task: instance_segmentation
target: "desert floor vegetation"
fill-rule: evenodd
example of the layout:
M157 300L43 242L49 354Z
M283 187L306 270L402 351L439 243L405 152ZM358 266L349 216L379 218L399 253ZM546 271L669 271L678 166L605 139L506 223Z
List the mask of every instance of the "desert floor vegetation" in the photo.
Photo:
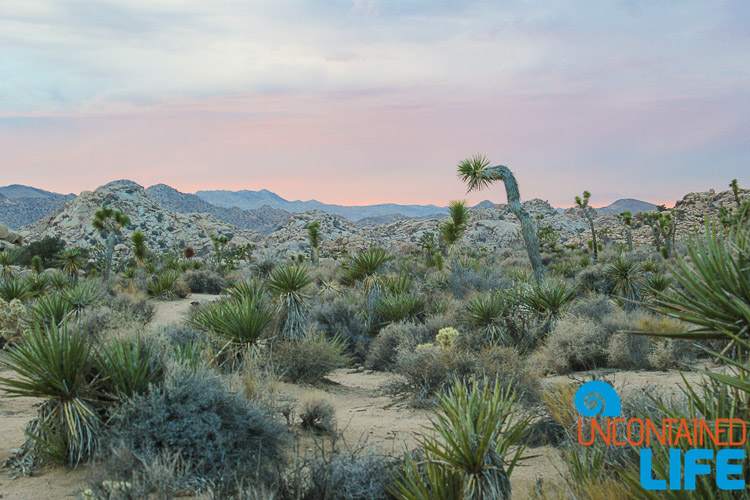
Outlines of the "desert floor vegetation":
M663 414L715 419L737 414L748 420L748 260L750 240L746 213L730 226L708 223L704 236L696 235L665 251L605 243L600 247L561 248L538 259L521 243L501 251L474 247L460 232L463 216L454 218L449 240L406 254L375 247L347 257L332 258L313 246L309 257L255 256L225 248L217 237L216 254L202 257L176 250L158 255L141 246L133 259L115 259L108 250L101 259L76 260L77 252L60 249L56 270L9 266L0 278L0 453L7 475L0 479L2 497L169 498L188 494L209 498L350 499L379 498L637 498L644 492L630 479L638 462L633 449L583 448L575 441L575 389L592 378L612 382L621 394L626 415ZM711 478L704 475L698 491L712 499ZM656 450L661 474L667 450Z

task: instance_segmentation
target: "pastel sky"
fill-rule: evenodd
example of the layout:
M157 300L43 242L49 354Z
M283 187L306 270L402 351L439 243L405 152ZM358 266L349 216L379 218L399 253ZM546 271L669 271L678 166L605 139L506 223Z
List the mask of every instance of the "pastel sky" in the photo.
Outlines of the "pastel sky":
M118 0L94 2L57 0L1 0L0 5L0 185L19 183L59 192L80 192L123 177L147 186L163 182L188 193L201 189L268 189L286 198L356 205L387 202L446 205L452 199L506 201L502 185L467 197L454 169L458 161L479 151L516 172L523 200L539 196L557 206L570 206L575 196L588 188L595 207L625 196L669 204L691 190L724 189L733 177L750 186L750 1L633 0L629 1L382 1Z

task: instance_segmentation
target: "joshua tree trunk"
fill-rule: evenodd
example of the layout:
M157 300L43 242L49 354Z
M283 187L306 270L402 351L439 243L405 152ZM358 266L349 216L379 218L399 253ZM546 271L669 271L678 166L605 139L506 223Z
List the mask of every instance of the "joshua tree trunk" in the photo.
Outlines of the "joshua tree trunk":
M626 236L627 240L628 252L632 252L633 248L632 239L632 230L630 226L626 227Z
M587 208L583 208L584 213L589 223L592 234L593 246L593 252L591 262L592 265L596 264L598 256L598 251L597 240L594 223L592 216Z
M114 248L116 241L116 235L114 231L108 234L106 242L107 244L106 248L105 261L105 280L109 280L110 276L113 256Z
M544 274L544 270L539 249L539 246L536 229L528 213L522 206L520 200L520 196L517 182L512 172L506 166L495 166L487 168L487 177L501 179L505 185L508 202L511 210L521 223L521 233L524 239L525 245L532 268L535 280L539 283L543 282Z

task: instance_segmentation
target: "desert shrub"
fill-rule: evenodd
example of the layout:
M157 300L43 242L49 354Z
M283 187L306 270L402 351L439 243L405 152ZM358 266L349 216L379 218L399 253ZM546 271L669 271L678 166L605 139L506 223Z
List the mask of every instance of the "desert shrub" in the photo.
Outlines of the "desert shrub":
M357 307L342 297L336 297L331 301L321 303L311 308L311 314L314 326L319 330L326 333L329 338L336 336L345 344L345 352L359 361L364 360L368 347L372 341Z
M15 299L8 303L0 298L0 350L4 348L7 344L13 343L20 339L23 329L23 318L27 315L26 308L20 300Z
M544 364L544 368L550 372L563 374L578 370L587 370L607 366L607 348L610 336L602 333L600 326L588 319L574 316L570 316L557 321L541 350L542 356L541 360Z
M410 350L418 345L431 341L440 329L432 329L430 324L423 324L407 321L389 325L384 328L373 341L367 353L365 365L368 369L384 371L393 370L399 349Z
M153 303L149 302L146 296L140 293L134 294L119 292L115 292L107 296L105 302L112 310L120 312L143 323L149 322L155 313L155 307Z
M91 339L99 338L104 331L115 321L122 318L122 314L114 311L109 307L105 305L95 307L90 307L84 310L79 316L77 320L77 327Z
M70 303L77 315L78 315L86 308L94 304L100 299L101 291L98 285L90 282L83 282L59 292L66 301Z
M189 291L185 292L184 288L178 283L179 276L178 272L171 270L166 270L155 275L147 282L146 286L148 295L158 300L173 300L186 297Z
M486 378L490 380L496 380L499 388L508 390L512 387L518 394L519 399L528 402L534 402L538 400L540 391L539 373L522 357L517 349L511 347L487 346L476 353L473 374L476 378Z
M506 279L501 270L482 265L477 261L464 260L452 262L449 273L445 279L444 286L457 299L462 299L470 293L475 291L482 292L509 288L511 284L510 280Z
M284 428L259 405L245 400L227 389L218 378L205 374L177 373L161 387L143 396L137 396L115 416L108 440L115 448L121 443L130 453L114 457L121 461L116 468L121 474L115 479L127 479L135 471L142 469L144 463L151 463L164 453L177 453L184 461L190 478L189 482L195 490L210 486L214 491L230 492L241 478L257 478L257 482L270 484L277 480L284 461L282 446L285 442Z
M334 432L336 428L335 410L329 402L321 398L309 398L304 401L299 410L299 415L302 427L315 432L330 433Z
M587 318L597 323L601 323L605 317L616 312L619 308L608 296L601 294L586 294L572 304L569 310L570 314L575 316Z
M604 267L600 264L586 267L577 274L575 278L577 283L580 283L582 290L589 292L604 294L608 295L610 293L609 282L604 272ZM586 256L583 258L588 262L588 257Z
M193 293L210 294L218 295L229 286L229 282L220 274L211 270L194 270L185 272L182 276L182 279Z
M392 463L387 457L375 451L364 448L359 448L329 456L325 456L322 452L309 461L309 481L301 498L307 500L324 499L335 500L389 500L388 488L391 482L391 473Z
M653 348L653 341L646 337L631 335L624 333L616 333L610 338L607 348L607 354L608 364L610 367L623 369L644 369L650 367L649 357Z
M467 378L473 373L475 366L475 356L469 351L462 349L443 349L433 344L420 344L414 350L402 349L397 353L395 371L404 378L404 383L396 385L393 389L412 394L414 403L419 406L433 404L435 396L447 389L456 380L461 380Z
M283 379L297 383L301 382L313 384L318 382L334 370L346 365L349 361L348 357L344 354L344 343L336 338L330 340L323 334L312 331L299 340L282 342L274 345L272 356L272 362L276 371Z

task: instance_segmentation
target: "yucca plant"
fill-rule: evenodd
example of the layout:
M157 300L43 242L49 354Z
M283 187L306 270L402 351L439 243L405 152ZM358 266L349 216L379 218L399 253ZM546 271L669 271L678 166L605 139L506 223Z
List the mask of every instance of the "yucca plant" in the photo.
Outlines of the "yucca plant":
M219 300L203 308L188 321L190 325L201 330L218 334L233 343L241 346L255 343L261 336L273 320L273 312L265 301L242 298L238 300Z
M393 259L393 257L387 254L385 250L376 247L369 249L349 258L342 266L345 284L351 284L355 282L371 280L375 275L383 264Z
M146 286L148 295L159 300L173 300L177 298L175 287L180 274L173 270L167 270L153 276Z
M55 271L55 272L45 275L49 277L49 285L53 290L57 291L61 291L67 288L71 285L71 281L69 277L64 273L59 271Z
M102 376L102 392L116 399L123 400L148 391L150 386L161 381L164 373L163 366L152 346L137 337L133 339L117 339L108 344L103 346L97 360L97 365Z
M726 229L716 222L706 221L704 238L696 232L685 241L686 257L676 256L676 263L668 268L680 288L655 293L655 300L646 306L654 311L680 320L691 325L693 329L683 332L630 332L635 334L694 340L722 339L730 342L721 353L709 352L728 366L725 373L704 371L706 379L697 387L683 379L689 404L687 411L664 407L660 408L670 417L691 419L700 418L715 422L725 419L737 419L750 422L750 224L739 223ZM717 490L715 473L699 476L696 480L695 498L748 498L747 490ZM667 469L669 450L655 446L653 467L657 479L666 479L670 473ZM631 475L624 476L631 487L642 497L657 498L654 493L642 489L638 480ZM659 498L681 498L678 491L666 490ZM750 464L745 460L742 466L742 477L750 477ZM750 212L750 207L745 207L737 220L745 221ZM750 441L744 440L745 457L750 454ZM713 447L712 439L704 439L707 448ZM679 442L680 448L687 448L689 443ZM741 433L742 429L735 427L734 432ZM731 430L725 425L725 433Z
M61 252L58 259L58 263L64 273L69 276L75 281L77 281L79 273L83 270L85 263L84 252L79 248L74 247L65 249Z
M374 312L382 318L382 323L387 324L404 320L408 318L413 318L423 315L425 304L423 299L414 292L398 293L394 293L389 291L380 295L376 300L373 308Z
M0 278L6 279L14 277L16 273L15 269L12 267L17 260L18 256L18 252L11 250L5 250L0 253Z
M26 332L25 341L7 350L0 358L0 367L15 372L15 378L0 378L0 385L10 397L28 397L44 399L37 418L27 429L29 440L25 450L49 460L74 466L91 456L98 446L101 423L97 407L97 378L93 369L93 357L91 344L84 334L76 330L69 330L67 325L35 326Z
M577 287L569 287L564 280L546 280L538 284L528 285L521 288L520 292L515 294L515 296L520 305L541 319L541 326L542 330L548 331L554 321L562 315L566 307L572 302L576 295Z
M502 326L502 316L507 310L508 304L504 297L499 293L495 292L469 301L461 317L465 323L483 330L490 341L494 341L498 340L502 343L507 343L510 339L506 338Z
M73 307L75 315L78 315L86 308L96 303L99 298L101 293L97 285L93 283L81 283L73 287L64 290L59 294Z
M301 291L314 280L305 265L297 264L289 264L275 268L266 282L268 288L278 301L279 307L278 311L284 318L280 334L287 339L301 338L304 334L305 302L307 296Z
M226 292L229 296L235 300L239 300L246 299L252 301L258 301L264 298L266 291L264 283L260 280L256 278L238 282L227 289Z
M612 294L626 300L623 307L632 308L634 301L640 300L640 282L641 278L640 269L640 265L630 257L620 254L607 264L605 268L604 273L611 286Z
M398 276L393 278L389 277L385 277L382 281L383 289L391 293L398 294L404 294L413 290L414 286L414 281L407 273L403 273Z
M3 278L0 278L0 298L7 302L17 299L23 301L33 296L33 291L30 283L26 280L22 280L15 277L7 277Z
M39 296L44 294L50 287L50 279L48 275L44 274L35 273L27 277L24 281L28 282L31 291L33 296Z
M674 281L669 275L661 273L653 273L646 276L641 285L641 299L645 302L651 302L657 298L660 294L664 294L671 288Z
M26 320L28 325L49 326L56 326L61 325L75 314L76 310L73 304L68 301L60 292L45 295L37 299L30 309Z
M441 398L433 420L426 435L418 439L429 476L443 478L442 483L431 480L427 483L423 474L416 474L418 467L408 463L395 482L392 493L400 499L442 498L478 499L509 499L511 494L510 476L526 448L524 441L530 430L531 415L525 415L521 412L515 391L502 389L496 380L494 384L485 379L481 382L474 380L469 384L459 381ZM460 482L459 495L448 497L443 487L455 494L456 481ZM429 467L439 467L444 471L430 471ZM421 492L427 492L428 496L422 496Z

